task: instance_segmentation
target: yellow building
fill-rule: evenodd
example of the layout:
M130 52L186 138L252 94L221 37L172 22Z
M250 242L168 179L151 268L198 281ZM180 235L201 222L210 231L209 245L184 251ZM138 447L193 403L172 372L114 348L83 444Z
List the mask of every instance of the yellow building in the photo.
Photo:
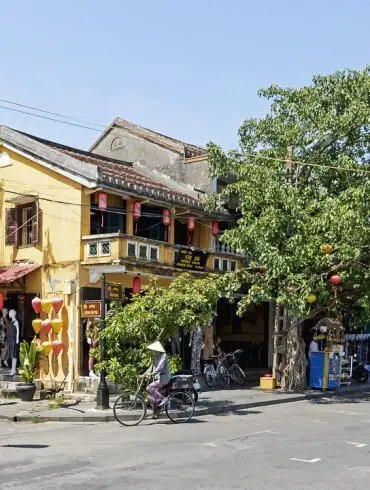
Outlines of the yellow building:
M134 285L145 284L156 275L160 285L167 286L174 276L185 269L199 276L211 271L235 270L243 265L242 257L234 253L218 251L212 232L212 221L229 219L225 214L211 215L205 211L201 196L188 186L168 180L165 184L146 171L141 173L130 164L48 141L1 126L0 131L0 177L2 238L0 242L0 291L3 295L5 308L17 310L22 338L29 340L33 338L32 320L35 316L31 304L32 298L37 295L43 298L64 297L64 306L61 313L64 326L60 334L49 333L49 340L61 339L65 348L58 357L50 355L49 361L42 364L41 378L46 382L52 378L59 380L67 379L69 389L74 389L79 376L87 372L86 346L82 304L87 301L100 300L101 275L104 271L108 283L121 285L129 295ZM42 333L41 338L45 340L47 336Z

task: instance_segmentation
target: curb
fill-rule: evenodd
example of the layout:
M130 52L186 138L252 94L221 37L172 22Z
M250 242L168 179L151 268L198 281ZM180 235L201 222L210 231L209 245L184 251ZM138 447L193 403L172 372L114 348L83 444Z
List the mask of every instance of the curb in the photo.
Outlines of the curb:
M333 392L324 392L305 394L299 394L284 398L280 398L276 394L276 399L264 400L235 404L234 405L219 403L221 404L209 407L196 407L195 417L199 416L210 415L234 414L240 411L254 408L284 404L300 401L347 396L370 392L370 386L352 390L347 390L339 393ZM95 412L97 415L69 415L65 416L57 415L44 415L30 414L26 412L20 412L15 415L9 416L0 414L0 419L4 419L16 422L28 421L41 422L66 422L93 423L110 422L115 421L113 413L103 413Z

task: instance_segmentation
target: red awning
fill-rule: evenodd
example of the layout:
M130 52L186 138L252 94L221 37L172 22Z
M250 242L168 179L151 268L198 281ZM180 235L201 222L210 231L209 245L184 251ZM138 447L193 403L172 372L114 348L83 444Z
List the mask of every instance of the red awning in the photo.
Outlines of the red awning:
M38 264L15 264L5 267L0 267L0 284L4 284L13 282L18 279L28 274L37 268L42 267Z

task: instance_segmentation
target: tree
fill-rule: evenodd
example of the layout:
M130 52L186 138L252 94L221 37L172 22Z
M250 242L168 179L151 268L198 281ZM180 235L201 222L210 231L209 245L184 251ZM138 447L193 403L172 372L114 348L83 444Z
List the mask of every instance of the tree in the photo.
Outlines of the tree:
M124 305L115 303L109 311L103 335L105 339L107 351L107 360L104 365L109 378L116 383L128 387L136 383L136 378L139 373L144 371L151 363L151 355L146 346L158 339L165 344L168 338L178 334L180 328L189 331L199 326L203 327L209 324L215 315L215 309L216 303L221 294L225 294L238 286L238 281L224 279L226 278L211 275L204 279L196 279L189 274L185 273L173 279L168 288L158 287L155 277L148 286L143 288L143 294L135 294L130 302ZM103 367L103 363L99 363L98 369Z
M245 271L244 278L250 285L249 293L240 304L241 310L250 304L273 300L287 312L289 320L285 338L287 353L283 382L288 389L302 389L305 385L305 359L301 328L303 320L320 312L343 320L347 327L359 326L363 318L369 318L370 301L369 222L370 198L370 66L362 71L341 71L328 76L314 76L312 85L301 88L282 88L274 85L258 93L271 102L270 112L262 119L247 119L239 129L240 149L226 153L211 142L208 147L211 175L226 177L233 173L235 177L218 195L211 198L209 204L211 208L219 206L231 195L237 195L239 201L237 225L221 237L226 243L245 252L253 271ZM335 273L340 275L342 283L335 288L328 279Z

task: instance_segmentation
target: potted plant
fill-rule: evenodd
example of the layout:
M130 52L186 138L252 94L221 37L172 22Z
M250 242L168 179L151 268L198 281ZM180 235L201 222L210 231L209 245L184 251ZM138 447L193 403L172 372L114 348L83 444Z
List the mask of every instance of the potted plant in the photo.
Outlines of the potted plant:
M36 390L36 386L34 382L37 372L37 366L41 358L42 350L36 338L28 344L26 341L22 341L20 345L20 360L21 368L19 369L19 373L22 377L25 383L20 383L15 387L22 401L32 401Z

